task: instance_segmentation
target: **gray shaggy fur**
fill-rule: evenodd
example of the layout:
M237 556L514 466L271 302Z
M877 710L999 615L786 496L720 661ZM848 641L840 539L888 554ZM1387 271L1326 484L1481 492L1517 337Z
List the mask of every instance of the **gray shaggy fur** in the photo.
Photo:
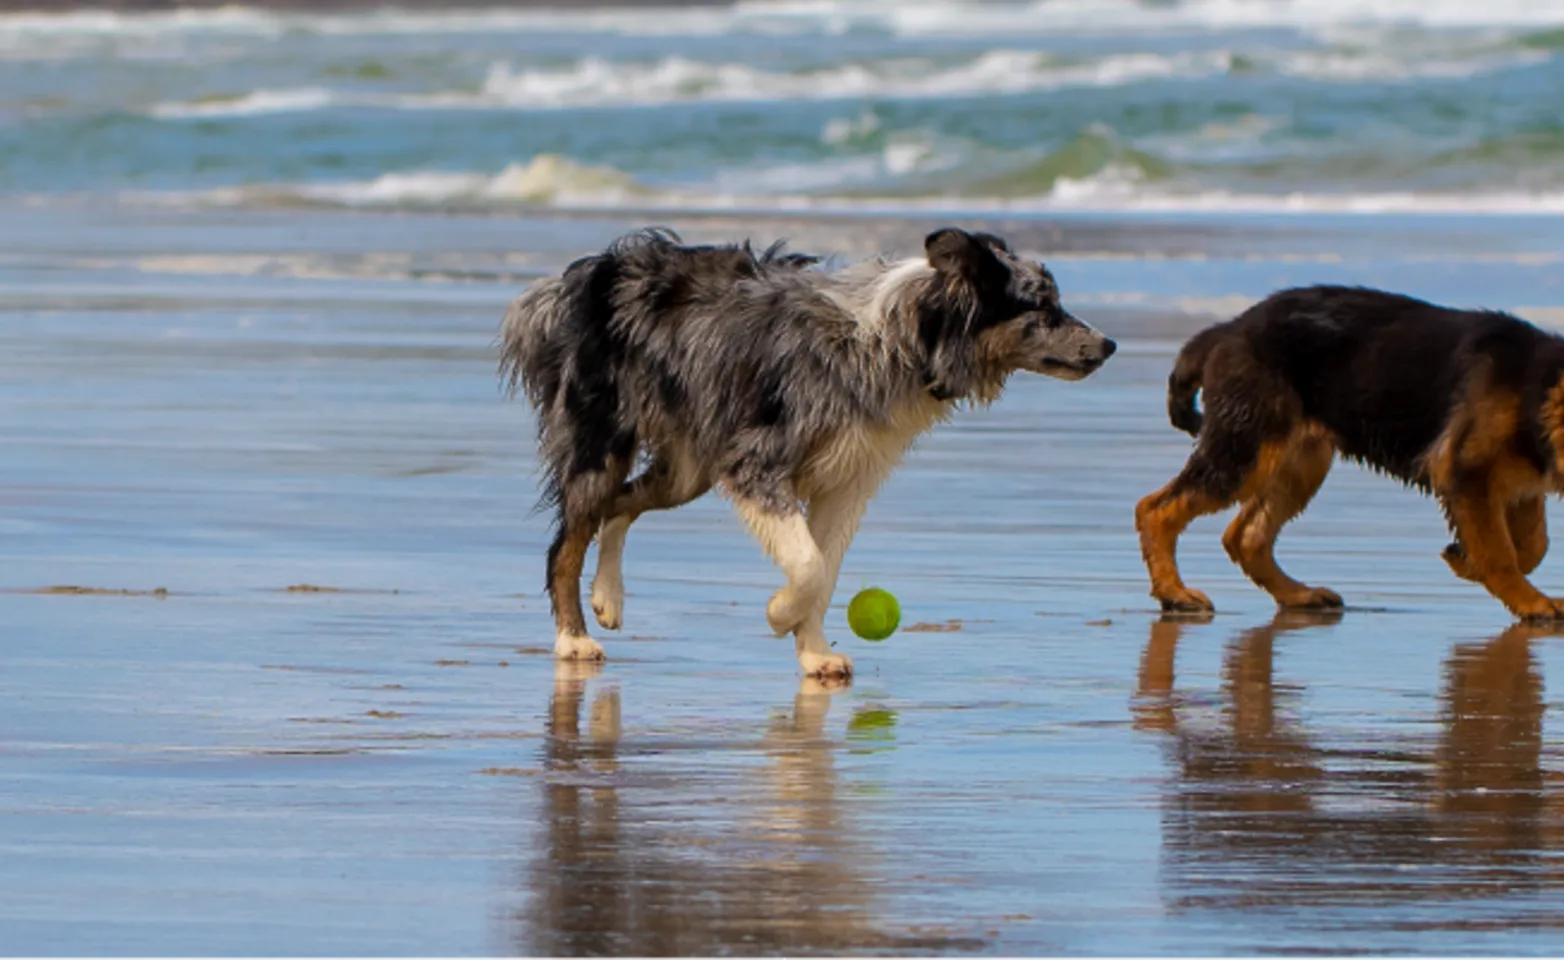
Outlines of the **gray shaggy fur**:
M600 254L577 260L558 277L537 282L511 305L502 324L500 376L513 392L520 386L537 412L547 497L558 509L556 536L549 552L549 590L560 634L585 635L577 585L586 548L602 523L680 505L719 484L742 505L784 518L843 478L827 479L819 462L848 431L896 432L910 409L931 409L927 422L898 442L903 447L960 401L991 402L1018 368L1076 380L1093 372L1113 351L1113 343L1063 310L1054 280L1043 266L1019 259L996 237L946 228L926 238L926 260L875 260L834 271L819 269L816 258L783 252L780 243L758 253L748 245L686 246L669 230L649 230L624 237ZM637 461L646 464L639 477L628 480Z

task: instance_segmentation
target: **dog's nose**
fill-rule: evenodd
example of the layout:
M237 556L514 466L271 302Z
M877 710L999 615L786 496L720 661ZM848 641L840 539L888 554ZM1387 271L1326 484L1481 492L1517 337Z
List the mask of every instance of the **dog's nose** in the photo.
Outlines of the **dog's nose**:
M1104 338L1101 349L1102 359L1106 360L1116 352L1117 346L1115 340Z

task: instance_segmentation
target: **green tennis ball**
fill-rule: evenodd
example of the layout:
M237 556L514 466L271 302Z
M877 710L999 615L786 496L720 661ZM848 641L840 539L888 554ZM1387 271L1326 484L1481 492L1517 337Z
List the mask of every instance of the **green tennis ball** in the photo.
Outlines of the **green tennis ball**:
M887 591L876 587L861 590L850 602L847 613L848 623L854 633L865 640L880 641L890 636L899 627L900 613L899 604L894 596Z

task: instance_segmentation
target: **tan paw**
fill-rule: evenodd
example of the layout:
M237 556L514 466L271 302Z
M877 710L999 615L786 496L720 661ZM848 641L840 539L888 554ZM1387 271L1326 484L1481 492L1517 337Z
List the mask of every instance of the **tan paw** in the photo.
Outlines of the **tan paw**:
M1214 610L1214 606L1208 597L1200 591L1182 586L1162 594L1153 594L1160 602L1164 612L1204 612Z
M598 624L607 630L619 630L622 625L624 598L624 590L622 581L598 576L593 582L590 601Z
M1511 608L1514 613L1523 620L1532 622L1543 621L1555 621L1564 620L1564 600L1552 598L1538 594L1535 600Z
M558 660L602 660L606 657L603 648L593 639L585 634L575 635L561 632L556 639L555 652Z
M806 675L834 685L849 679L854 671L851 658L844 654L818 654L805 651L799 655L800 665Z
M1343 599L1334 591L1328 588L1318 587L1304 589L1277 599L1280 606L1290 609L1332 609L1344 607Z

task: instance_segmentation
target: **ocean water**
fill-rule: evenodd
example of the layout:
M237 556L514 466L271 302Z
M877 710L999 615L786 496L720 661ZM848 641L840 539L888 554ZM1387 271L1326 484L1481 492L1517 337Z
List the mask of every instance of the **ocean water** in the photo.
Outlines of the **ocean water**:
M388 207L521 205L788 208L920 206L968 209L1340 210L1553 211L1564 209L1564 130L1557 93L1564 87L1564 5L1550 0L1336 2L1064 0L994 4L820 0L661 10L387 12L355 15L277 14L244 9L157 14L75 13L0 16L0 190L28 197L88 196L180 204Z

